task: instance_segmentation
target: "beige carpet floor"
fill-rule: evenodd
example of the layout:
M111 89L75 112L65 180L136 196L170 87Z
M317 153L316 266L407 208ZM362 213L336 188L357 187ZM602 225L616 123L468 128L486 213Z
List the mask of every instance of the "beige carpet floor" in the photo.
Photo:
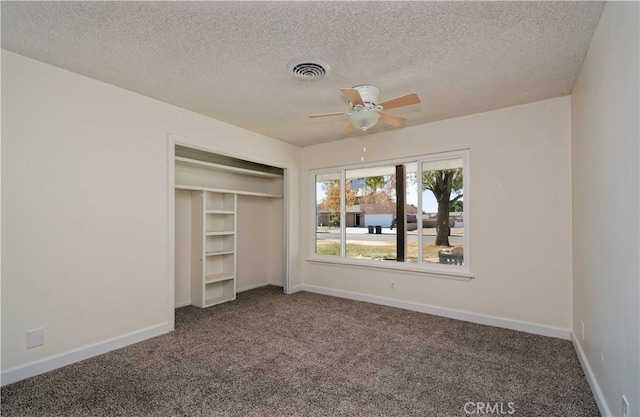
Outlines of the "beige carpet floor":
M570 341L562 340L469 323L392 308L303 292L287 296L274 286L240 293L236 301L205 309L187 307L176 310L176 328L174 332L57 370L3 387L1 397L3 416L306 416L479 416L478 405L488 415L541 416L598 416L598 411Z

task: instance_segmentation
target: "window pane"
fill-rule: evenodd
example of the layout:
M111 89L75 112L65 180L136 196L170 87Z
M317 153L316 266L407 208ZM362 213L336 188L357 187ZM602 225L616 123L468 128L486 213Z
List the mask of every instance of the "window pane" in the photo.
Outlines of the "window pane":
M463 177L463 158L452 159L426 162L422 163L423 239L423 261L429 263L438 263L459 266L464 263L464 244Z
M391 228L396 211L395 174L395 166L385 166L350 170L346 170L345 196L346 204L346 257L350 258L384 260L396 260L396 242L395 229Z
M329 174L316 175L316 238L315 253L319 254L340 256L340 250L341 246L340 241L341 232L340 205L341 198L340 193L340 173L333 173Z

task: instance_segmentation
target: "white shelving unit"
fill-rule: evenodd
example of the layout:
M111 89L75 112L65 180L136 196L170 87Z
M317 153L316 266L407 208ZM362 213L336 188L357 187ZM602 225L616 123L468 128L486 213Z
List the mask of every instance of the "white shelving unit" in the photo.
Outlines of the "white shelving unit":
M236 194L201 190L192 192L192 249L191 286L191 301L193 305L203 308L235 299L236 289L236 214L237 198Z

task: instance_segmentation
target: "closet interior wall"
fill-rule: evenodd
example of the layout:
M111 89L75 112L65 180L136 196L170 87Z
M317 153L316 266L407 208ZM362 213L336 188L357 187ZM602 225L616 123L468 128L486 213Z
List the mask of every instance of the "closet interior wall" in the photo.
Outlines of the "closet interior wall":
M282 198L270 198L242 195L238 195L238 215L237 233L239 249L237 255L237 292L240 292L267 285L283 286L284 268L284 206Z

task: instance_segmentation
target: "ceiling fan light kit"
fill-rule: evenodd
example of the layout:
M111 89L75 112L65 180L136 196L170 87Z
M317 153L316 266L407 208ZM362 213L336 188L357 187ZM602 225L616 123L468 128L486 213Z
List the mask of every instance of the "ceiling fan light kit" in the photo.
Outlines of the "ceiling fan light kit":
M341 91L345 97L349 100L350 112L340 112L309 115L310 118L340 115L345 115L349 116L350 123L343 128L341 132L345 133L354 128L365 131L376 125L379 120L396 127L401 125L407 119L382 112L385 110L420 103L421 101L417 94L412 93L379 103L379 98L380 90L377 86L371 85L359 85L351 88L342 88Z
M350 121L353 126L360 130L365 131L372 127L376 124L380 117L380 113L375 110L364 110L363 110L352 113L349 116Z

